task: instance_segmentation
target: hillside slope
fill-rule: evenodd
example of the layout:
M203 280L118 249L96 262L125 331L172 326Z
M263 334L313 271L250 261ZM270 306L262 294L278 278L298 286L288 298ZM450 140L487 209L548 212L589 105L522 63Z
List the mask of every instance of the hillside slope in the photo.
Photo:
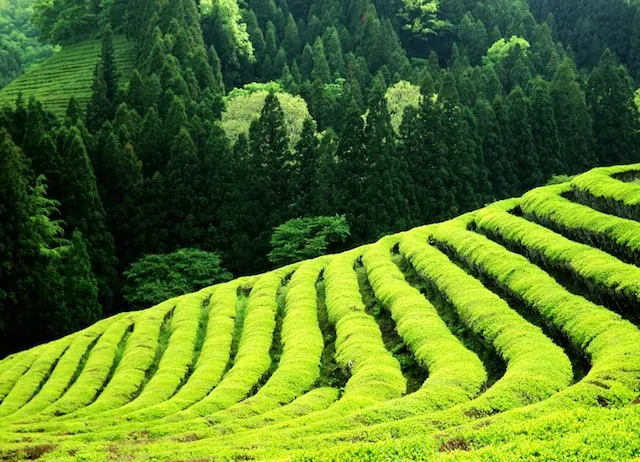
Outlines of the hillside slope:
M519 198L500 202L444 223L418 228L345 253L308 261L258 276L243 278L167 301L145 311L119 314L73 335L0 360L0 457L9 460L24 458L50 460L228 460L384 460L442 458L456 460L629 460L640 453L636 432L640 421L640 310L640 200L640 165L596 169L564 184L536 189Z
M21 92L27 101L30 96L34 96L49 110L60 117L64 116L69 100L73 95L84 108L91 96L94 68L100 56L101 48L101 40L90 40L66 47L12 82L0 91L0 105L7 104L13 104ZM116 60L121 84L128 81L133 70L134 64L133 45L123 36L114 37L114 47L116 51Z

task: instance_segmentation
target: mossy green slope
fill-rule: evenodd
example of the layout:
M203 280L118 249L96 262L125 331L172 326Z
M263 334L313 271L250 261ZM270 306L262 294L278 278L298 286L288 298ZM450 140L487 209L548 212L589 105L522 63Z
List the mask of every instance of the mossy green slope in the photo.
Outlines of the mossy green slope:
M592 170L565 184L536 189L519 198L499 202L444 223L417 228L344 253L311 260L257 276L239 279L173 299L144 311L117 315L73 335L0 360L0 460L350 460L630 460L640 456L640 347L639 188L640 164ZM423 384L408 391L408 365L428 372Z
M64 116L69 100L72 96L76 98L82 107L86 107L91 95L94 68L100 56L101 50L101 40L88 40L76 44L64 47L58 52L12 82L0 91L0 106L7 104L13 105L21 92L27 102L30 96L34 96L43 104L45 108L60 117ZM128 82L134 67L134 57L133 44L123 36L115 36L114 41L114 46L116 53L116 61L121 85Z

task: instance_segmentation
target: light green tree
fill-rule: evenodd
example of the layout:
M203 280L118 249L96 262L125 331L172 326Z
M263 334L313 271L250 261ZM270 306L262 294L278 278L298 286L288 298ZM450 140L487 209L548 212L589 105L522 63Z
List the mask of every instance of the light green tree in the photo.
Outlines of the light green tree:
M310 117L306 101L298 96L294 96L281 90L278 84L253 84L246 86L241 90L233 90L226 99L226 108L222 115L222 125L231 142L235 143L241 133L247 134L252 121L259 118L267 96L272 90L276 95L285 115L285 125L292 150L300 138L305 118Z
M407 107L413 107L417 109L422 101L422 97L420 87L407 81L400 81L387 89L385 96L389 113L391 117L391 123L394 130L398 135L404 112Z
M200 4L201 12L205 15L210 15L215 14L222 25L227 29L234 41L239 54L244 55L251 62L255 62L254 49L247 30L247 26L242 20L240 9L236 0L201 0Z
M402 6L398 12L398 16L403 22L403 28L418 36L425 38L435 34L444 29L451 29L452 25L448 22L438 18L438 8L439 2L436 0L402 0Z
M280 266L324 255L332 244L343 242L350 234L350 228L344 216L329 217L325 216L298 218L288 221L274 229L270 242L272 249L268 256L270 262Z

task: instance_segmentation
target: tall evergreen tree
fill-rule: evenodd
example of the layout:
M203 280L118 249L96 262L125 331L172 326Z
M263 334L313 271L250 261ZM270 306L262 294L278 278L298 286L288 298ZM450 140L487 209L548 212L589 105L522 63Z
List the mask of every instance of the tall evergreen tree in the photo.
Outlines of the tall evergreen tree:
M89 160L81 134L77 128L73 127L68 131L61 133L61 152L63 168L60 183L60 199L62 216L67 225L67 231L71 236L74 231L80 231L86 238L93 269L98 282L100 301L106 313L112 312L115 292L117 286L116 259L113 238L107 229L104 207L100 199L93 169Z
M113 117L113 108L112 103L108 96L108 89L104 74L104 66L102 62L98 62L94 71L92 89L92 95L87 107L86 123L89 130L98 130L102 125L106 121Z
M594 148L594 140L592 134L592 122L591 115L588 109L585 94L578 80L574 64L567 56L559 66L554 76L550 89L553 102L554 115L557 123L562 160L566 167L568 173L573 174L585 171L596 164Z
M595 149L600 165L608 165L640 161L640 148L638 144L638 135L640 128L640 122L637 109L634 102L634 94L632 84L625 68L619 65L610 50L606 49L600 62L590 75L587 84L587 97L593 119L593 130L595 138Z
M367 115L365 130L366 147L368 154L368 160L366 182L362 199L363 203L368 205L362 218L351 226L363 228L363 237L368 241L373 240L386 233L397 231L408 226L410 220L408 201L403 192L403 188L409 180L405 175L406 169L396 147L395 136L384 95L384 88L380 88L372 98Z
M202 230L199 225L198 214L200 207L207 199L202 196L201 181L204 174L202 170L197 148L192 139L187 128L182 127L171 143L170 156L166 171L166 190L165 203L168 208L168 216L170 233L171 251L181 247L194 247L202 238Z
M268 243L272 228L286 221L289 217L288 207L291 203L292 194L289 185L289 173L292 157L289 148L289 138L286 130L284 115L276 94L270 93L267 97L259 119L252 123L249 136L251 173L251 202L255 204L258 210L263 211L257 219L254 231L258 237L256 248L262 259L268 252Z
M560 174L566 172L566 167L561 150L557 124L555 118L553 107L553 103L550 92L550 84L541 78L537 78L532 82L531 107L531 112L532 130L534 146L539 158L542 180L546 182L553 174Z
M523 192L541 184L543 179L540 164L539 154L536 150L534 142L532 130L531 114L529 103L525 97L521 88L518 85L508 96L507 104L509 116L508 132L510 137L509 144L514 159L514 163L521 177L521 187Z
M106 96L113 107L116 103L116 99L118 91L118 73L116 61L115 47L113 41L113 32L110 25L107 25L102 31L102 40L101 57L102 69L106 86Z
M291 183L290 187L294 195L293 201L295 214L299 216L310 216L313 199L312 193L318 161L319 148L319 144L316 132L316 125L312 118L307 118L304 122L300 139L296 145L293 160L293 164L295 171L291 178Z

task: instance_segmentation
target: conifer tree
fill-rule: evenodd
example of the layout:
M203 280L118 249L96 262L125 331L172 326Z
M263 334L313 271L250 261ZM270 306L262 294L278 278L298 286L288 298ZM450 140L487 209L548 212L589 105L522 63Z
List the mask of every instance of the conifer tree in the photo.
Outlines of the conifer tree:
M173 140L178 134L182 128L187 126L188 122L184 101L179 96L173 96L165 121L164 133L167 140Z
M83 116L81 107L77 99L72 96L69 100L66 111L66 117L65 122L69 125L77 125L83 121Z
M228 243L223 236L228 236L237 231L232 228L230 215L234 212L229 207L228 201L232 201L232 196L235 185L233 179L235 175L234 167L235 163L227 136L219 123L214 123L208 131L204 149L202 164L202 170L207 175L207 179L204 183L204 195L206 202L202 207L200 215L203 226L206 231L203 241L203 248L209 250L224 249Z
M521 172L518 165L518 160L513 154L513 141L509 128L509 118L510 116L508 102L499 96L492 101L492 106L497 124L497 128L500 132L498 139L500 144L497 150L497 160L503 167L506 188L503 196L498 196L503 198L516 196L521 193L523 189L521 184L522 178Z
M65 241L60 239L62 229L59 222L51 219L57 204L46 197L46 186L44 177L39 177L34 183L29 184L28 160L5 129L0 129L0 257L3 263L0 267L0 354L3 355L13 350L28 346L30 342L41 342L52 338L45 325L40 322L39 315L48 309L44 306L49 295L44 288L44 283L49 275L47 269L49 263L60 257ZM15 332L20 332L20 336L16 336Z
M308 42L304 47L300 63L300 71L302 75L303 79L310 79L314 66L314 54L313 49Z
M592 72L587 83L587 96L593 120L593 130L595 138L595 151L598 157L600 165L608 165L640 161L640 148L638 144L638 133L640 129L640 123L637 109L634 102L634 94L632 84L625 68L619 65L610 50L606 49L603 54L599 64Z
M291 59L297 58L299 54L302 47L298 28L294 18L291 14L289 14L283 40L282 45L286 52L288 58Z
M115 51L113 40L113 32L110 25L107 25L102 31L102 39L101 60L105 84L106 84L106 96L113 108L116 103L116 99L118 91L118 74Z
M331 83L331 76L329 67L327 62L325 53L324 44L321 37L317 37L314 45L313 52L313 67L311 75L313 79L318 79L324 83Z
M521 88L518 86L509 94L507 102L509 117L508 131L510 138L510 146L514 159L514 163L520 175L522 192L537 186L541 185L543 179L540 167L540 159L533 138L532 127L529 103L525 97Z
M98 62L94 71L92 89L92 95L87 107L86 123L89 130L98 130L104 122L109 120L113 115L113 110L112 103L108 96L108 89L104 74L104 67L102 62Z
M439 106L431 95L424 94L418 112L408 108L400 128L403 154L412 176L412 182L415 186L415 191L417 206L419 210L418 217L420 223L436 222L455 215L457 211L453 189L451 187L453 179L446 141L446 130L443 120L444 116ZM417 137L411 134L420 133Z
M263 212L260 216L255 218L253 231L258 238L255 249L260 258L264 259L267 253L269 238L272 228L288 220L288 208L291 203L292 194L289 185L289 174L292 156L289 147L289 141L284 120L284 114L277 97L274 93L270 93L267 97L259 119L255 120L250 127L249 138L249 143L251 158L251 187L250 202Z
M93 169L89 160L82 137L77 128L73 127L64 133L61 152L63 168L60 183L60 199L62 216L67 225L67 232L70 236L75 231L79 231L86 237L93 270L98 282L100 301L106 313L111 313L115 289L117 285L116 260L113 238L107 229L104 207L100 198Z
M197 149L187 129L183 126L174 138L171 144L170 156L166 171L166 193L165 200L168 207L168 218L170 222L170 241L172 250L181 247L192 247L202 239L202 230L199 226L198 217L198 212L206 199L202 196L202 179L204 174Z
M211 89L214 93L219 94L225 94L225 87L222 72L221 64L220 59L216 50L212 45L209 49L209 60L213 75L213 81L212 79Z
M146 103L144 82L140 73L136 68L132 74L129 83L127 97L127 102L130 107L137 111L140 116L144 117L147 108Z
M553 103L550 92L550 87L549 83L541 78L537 78L532 82L531 107L532 130L534 145L539 157L542 180L547 181L553 174L561 174L566 172L566 166L561 152L557 126L553 109Z
M354 228L362 227L364 241L369 241L378 238L384 234L399 230L407 226L409 222L409 212L408 201L403 194L403 187L409 179L404 175L407 169L397 151L394 132L384 95L384 87L380 87L372 97L367 116L365 131L366 147L368 154L368 160L366 180L362 202L370 205L365 208L363 219L351 225Z
M167 191L164 177L160 172L156 171L149 179L144 182L140 203L141 203L142 218L138 224L138 229L136 233L136 248L140 254L144 254L167 253L171 251L169 237L168 216Z
M164 144L165 137L162 122L155 107L151 107L144 118L136 146L136 151L142 163L142 170L147 177L151 177L154 173L163 171L166 165L168 159Z
M333 26L328 28L325 32L323 40L325 48L327 62L334 77L340 77L345 75L346 71L342 45L340 39L337 29Z
M319 149L319 144L316 132L316 125L312 118L307 118L304 122L300 139L296 145L293 160L295 171L291 178L290 188L294 193L293 204L297 216L309 216L312 202L312 193L318 161Z
M340 213L344 213L350 226L352 226L352 239L359 239L366 231L357 226L363 207L367 207L362 201L364 194L364 180L367 170L368 162L366 148L366 140L364 134L364 125L361 115L363 111L353 97L347 106L346 114L342 123L342 130L340 134L337 155L336 175L332 183L335 189L335 203L341 207Z
M555 74L550 88L555 116L557 122L562 160L567 168L567 173L574 174L585 171L589 168L596 165L596 161L594 149L594 140L592 134L592 120L587 104L585 94L577 79L575 67L570 58L566 57L559 66Z
M66 251L61 258L52 260L47 267L47 277L44 283L48 297L46 301L46 309L40 312L38 318L41 325L45 328L49 338L53 338L80 330L102 319L102 308L99 303L97 281L92 271L91 262L82 234L77 231L72 234L70 242Z

